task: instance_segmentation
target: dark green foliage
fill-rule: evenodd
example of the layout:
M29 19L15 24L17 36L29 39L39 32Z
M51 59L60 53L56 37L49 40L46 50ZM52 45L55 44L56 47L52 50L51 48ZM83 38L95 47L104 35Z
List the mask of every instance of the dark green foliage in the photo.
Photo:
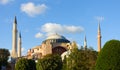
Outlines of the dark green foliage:
M50 55L48 55L43 58L44 59L39 59L36 66L37 70L61 70L62 66L62 61L60 55L52 54Z
M7 62L10 55L9 51L7 50L9 49L0 49L0 68L1 70L1 66L7 66L8 62Z
M15 70L36 70L36 65L34 61L35 60L29 60L24 58L20 58L22 59L19 59L15 65Z
M96 65L96 70L120 70L120 41L116 40L111 40L107 42L106 43L103 48L99 54Z
M29 70L36 70L36 64L34 60L30 59L28 60L29 66Z
M21 59L19 59L15 65L15 70L28 70L29 68L29 64L27 59L23 58Z
M68 58L64 59L67 60L62 63L64 63L64 67L63 70L93 70L95 66L95 63L97 59L97 52L89 49L85 50L81 49L82 50L74 49ZM65 65L65 63L66 63L66 64Z

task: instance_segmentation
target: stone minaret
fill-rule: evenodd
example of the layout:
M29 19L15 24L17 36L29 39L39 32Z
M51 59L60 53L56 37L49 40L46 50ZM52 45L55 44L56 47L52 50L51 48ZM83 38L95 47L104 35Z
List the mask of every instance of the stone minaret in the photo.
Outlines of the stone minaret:
M13 58L17 58L17 20L15 15L13 26L12 35L12 52L11 57Z
M98 52L100 52L101 48L101 36L102 38L101 34L100 23L99 21L98 30Z
M85 34L84 43L84 48L86 51L87 47L87 43L86 36Z
M18 57L21 57L21 43L22 45L21 37L21 33L19 33L18 42Z

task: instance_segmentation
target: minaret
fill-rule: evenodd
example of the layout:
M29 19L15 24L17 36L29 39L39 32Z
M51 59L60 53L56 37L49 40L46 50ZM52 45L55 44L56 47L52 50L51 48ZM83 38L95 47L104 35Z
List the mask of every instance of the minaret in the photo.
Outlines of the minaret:
M11 56L12 58L16 58L17 56L17 20L15 15L13 26L12 35L12 52Z
M101 34L100 23L99 21L98 28L98 52L100 52L101 48L101 36L102 38Z
M86 36L85 34L84 43L84 48L86 51L87 47L87 43Z
M21 33L19 33L18 42L18 57L21 57L21 43L22 45L21 37Z

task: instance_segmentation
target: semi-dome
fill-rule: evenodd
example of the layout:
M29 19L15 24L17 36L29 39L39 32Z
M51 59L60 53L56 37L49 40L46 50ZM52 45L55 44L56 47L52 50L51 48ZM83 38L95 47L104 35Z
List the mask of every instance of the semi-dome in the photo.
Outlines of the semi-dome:
M48 36L45 41L42 42L44 43L48 41L50 41L52 43L69 43L70 41L65 38L65 37L58 34L51 34L53 35Z

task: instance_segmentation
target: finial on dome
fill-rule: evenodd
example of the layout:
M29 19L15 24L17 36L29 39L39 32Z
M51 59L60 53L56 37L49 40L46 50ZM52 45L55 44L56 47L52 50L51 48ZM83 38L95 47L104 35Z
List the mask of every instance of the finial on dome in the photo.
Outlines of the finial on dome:
M55 34L58 35L57 31Z

